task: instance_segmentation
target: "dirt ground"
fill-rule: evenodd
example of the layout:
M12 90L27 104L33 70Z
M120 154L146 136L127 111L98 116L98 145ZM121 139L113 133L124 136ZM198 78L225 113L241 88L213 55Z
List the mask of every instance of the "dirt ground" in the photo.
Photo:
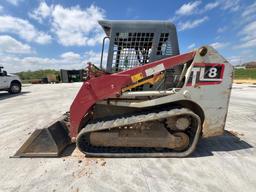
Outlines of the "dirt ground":
M87 158L77 150L71 153L73 145L67 149L61 158L10 158L33 131L34 129L42 127L66 112L81 84L80 83L68 84L24 85L22 94L15 96L0 92L0 164L0 192L18 192L38 191L61 192L118 191L162 192L171 191L210 191L214 192L223 191L243 191L252 192L256 191L256 154L255 150L256 144L256 86L244 84L234 85L230 102L230 106L226 125L226 129L230 131L223 136L201 141L193 155L187 158L92 158Z

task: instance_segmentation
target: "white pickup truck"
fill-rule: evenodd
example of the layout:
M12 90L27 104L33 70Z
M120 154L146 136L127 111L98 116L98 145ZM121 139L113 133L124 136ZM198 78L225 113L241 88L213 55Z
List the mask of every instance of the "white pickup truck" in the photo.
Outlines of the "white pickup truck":
M22 84L20 79L17 75L9 74L5 71L3 70L3 66L0 66L0 91L7 91L11 94L16 94L21 92L21 90Z

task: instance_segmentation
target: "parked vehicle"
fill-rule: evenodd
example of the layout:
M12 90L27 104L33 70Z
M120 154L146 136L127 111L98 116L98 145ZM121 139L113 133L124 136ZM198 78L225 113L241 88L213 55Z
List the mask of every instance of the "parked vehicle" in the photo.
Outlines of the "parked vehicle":
M21 92L22 83L21 82L20 78L16 75L12 74L8 74L7 71L3 70L3 66L0 66L0 91L7 91L11 94L16 94Z

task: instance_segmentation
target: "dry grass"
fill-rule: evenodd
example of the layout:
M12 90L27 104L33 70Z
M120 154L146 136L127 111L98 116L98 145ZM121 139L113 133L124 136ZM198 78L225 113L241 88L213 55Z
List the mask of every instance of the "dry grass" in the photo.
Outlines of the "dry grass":
M241 84L245 83L252 84L256 84L256 79L235 79L234 78L233 83Z

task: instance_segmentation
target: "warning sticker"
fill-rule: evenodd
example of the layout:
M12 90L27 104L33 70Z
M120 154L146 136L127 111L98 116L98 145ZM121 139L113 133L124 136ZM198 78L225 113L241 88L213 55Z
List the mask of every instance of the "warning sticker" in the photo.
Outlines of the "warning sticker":
M160 72L165 70L165 68L162 62L161 64L159 64L156 66L145 70L146 75L149 76L153 75Z

